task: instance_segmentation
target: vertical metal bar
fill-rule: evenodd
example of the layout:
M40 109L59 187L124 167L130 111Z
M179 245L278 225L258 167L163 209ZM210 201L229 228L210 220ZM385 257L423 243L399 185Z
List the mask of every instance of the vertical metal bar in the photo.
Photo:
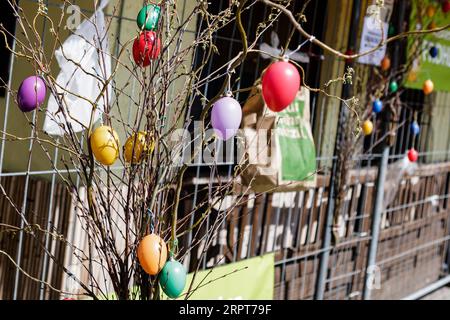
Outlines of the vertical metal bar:
M39 300L44 300L45 290L45 285L44 283L46 280L48 269L47 271L48 266L49 254L46 253L49 248L50 244L50 230L53 223L52 215L54 198L54 191L56 183L56 179L57 163L59 147L55 147L54 156L53 160L54 164L55 173L52 174L51 186L50 197L50 201L47 216L47 223L46 230L47 232L45 236L45 246L43 266L41 276L41 280ZM57 139L57 144L59 143L59 139Z
M335 177L337 173L338 161L334 156L332 162L332 167L330 175L328 203L326 214L326 220L324 230L324 236L322 244L322 249L324 249L320 256L319 271L317 278L315 294L314 298L318 300L323 300L324 296L326 280L330 254L331 237L332 233L333 222L335 203L335 195L334 197L335 189ZM350 28L350 32L349 45L356 43L357 31L361 8L361 0L355 0L353 4L352 13L352 20ZM348 111L346 107L342 104L341 104L337 130L342 130L345 125L346 114ZM335 142L334 155L337 155L342 135L338 131L338 135ZM349 86L344 86L343 98L348 97L350 88Z
M366 300L370 299L371 284L372 278L373 269L375 265L376 261L376 256L378 244L380 227L381 217L383 209L384 187L389 157L390 148L387 144L383 151L376 184L377 183L375 203L373 214L371 232L372 237L370 242L365 279L363 294L363 299Z
M27 167L27 172L25 176L25 183L24 192L21 210L20 230L19 235L19 240L17 248L16 261L16 267L14 281L13 300L17 300L18 296L18 291L19 281L21 273L20 269L21 265L23 244L25 220L26 211L27 207L27 202L29 181L30 175L28 174L30 170L31 166L32 151L34 143L34 136L36 129L35 125L32 131L32 138L29 144L29 157ZM37 112L36 109L33 113L33 123L36 125Z
M32 150L34 145L34 141L37 129L37 121L38 115L37 110L34 110L33 113L32 139L30 140L29 147L29 156L25 178L25 186L22 205L21 211L22 217L20 224L20 229L19 240L16 258L16 263L17 265L15 275L13 296L13 300L17 300L18 294L18 288L21 271L20 272L20 267L22 256L22 252L24 233L23 229L26 223L29 224L24 220L26 213L27 205L28 189L29 183L32 158ZM42 50L44 50L45 41L46 19L43 23L42 36ZM48 0L46 0L44 5L48 6Z

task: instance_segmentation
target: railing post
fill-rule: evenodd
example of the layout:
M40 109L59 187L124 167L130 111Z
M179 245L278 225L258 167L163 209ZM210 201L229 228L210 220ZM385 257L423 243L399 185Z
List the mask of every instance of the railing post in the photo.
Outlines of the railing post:
M371 235L372 235L370 243L367 261L367 266L365 276L365 280L363 294L363 300L369 300L371 292L374 272L376 265L376 257L379 238L381 217L383 212L384 188L389 157L390 148L387 144L383 150L376 185L376 195L374 208L372 218Z

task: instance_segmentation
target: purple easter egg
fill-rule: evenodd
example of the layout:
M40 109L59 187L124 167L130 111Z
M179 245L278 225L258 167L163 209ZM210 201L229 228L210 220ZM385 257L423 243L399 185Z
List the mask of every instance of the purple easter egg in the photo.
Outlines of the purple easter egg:
M215 102L212 108L211 123L215 131L219 138L226 141L227 140L235 135L240 126L242 118L242 110L240 105L238 101L230 97L224 97Z
M44 82L40 77L34 76L30 76L23 81L19 87L17 101L18 99L19 108L24 112L29 112L35 109L44 102L46 95L46 86Z

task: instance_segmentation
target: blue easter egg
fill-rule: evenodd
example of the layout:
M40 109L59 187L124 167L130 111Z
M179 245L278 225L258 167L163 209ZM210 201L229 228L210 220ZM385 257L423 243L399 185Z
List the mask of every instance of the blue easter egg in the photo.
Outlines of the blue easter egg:
M382 111L383 105L383 103L378 99L373 102L373 111L374 113L378 113Z
M418 135L420 132L420 127L418 123L416 122L418 121L415 121L411 123L410 129L412 134L414 135Z
M434 46L430 48L429 53L432 58L436 58L437 57L439 53L439 49L436 47Z

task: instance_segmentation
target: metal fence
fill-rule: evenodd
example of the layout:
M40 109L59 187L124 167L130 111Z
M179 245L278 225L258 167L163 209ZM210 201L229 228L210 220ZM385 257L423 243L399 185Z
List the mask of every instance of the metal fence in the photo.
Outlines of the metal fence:
M201 265L204 269L219 263L229 263L275 251L275 299L384 299L419 298L431 290L450 282L449 265L450 210L448 202L450 182L450 126L443 124L440 133L448 142L430 150L433 133L432 120L449 105L446 99L425 99L420 91L406 90L400 97L405 107L399 117L388 122L396 128L395 140L388 144L378 143L376 138L387 134L382 129L363 143L365 152L352 156L348 184L339 214L335 216L336 181L339 165L339 132L346 126L346 109L315 93L311 97L311 120L318 152L317 163L321 169L316 188L305 191L244 196L248 201L230 211L226 206L212 210L205 227L219 214L227 213L227 219L203 240L214 244L202 258ZM11 152L11 146L2 141L0 157L0 178L5 191L30 222L56 229L81 247L86 247L77 218L77 210L68 192L56 181L57 169L33 170L30 158L26 172L3 172L4 152ZM21 233L16 235L0 236L0 247L17 260L16 266L4 256L0 257L0 296L4 298L31 299L60 298L59 293L47 289L34 279L20 275L18 267L37 279L47 281L57 288L64 288L68 282L62 271L36 241ZM354 0L352 9L339 14L342 19L347 13L350 23L345 27L339 19L329 19L330 1L312 1L308 7L306 29L320 39L327 37L327 30L347 30L350 38L339 40L343 47L356 45L361 16L368 2ZM180 217L198 207L201 199L208 198L207 180L213 175L209 166L192 166L185 183L184 200L180 207ZM332 65L338 71L344 70L345 62L323 54L317 47L306 45L302 51L310 58L310 63L304 65L307 83L314 87L320 85L324 71ZM221 55L213 58L206 70L211 70L234 57L241 48L236 26L231 25L214 36ZM248 58L237 71L239 82L234 84L234 90L251 86L269 61L256 54ZM413 144L421 153L421 165L410 175L397 177L399 161ZM269 9L259 3L244 13L248 35L252 34ZM71 265L71 251L54 239L41 239L47 251ZM0 197L0 210L4 224L20 225L20 218L5 197ZM204 243L198 243L184 261L193 269L198 261ZM402 11L407 9L407 1L398 1L394 23L400 26L407 20ZM409 133L408 125L415 116L422 128L422 134L416 139ZM273 28L283 41L290 30L281 18ZM204 92L207 97L216 95L221 78L205 85ZM3 131L8 132L11 101L8 97L3 117ZM234 164L222 164L218 170L223 178L231 177ZM389 48L400 60L406 44L401 42ZM337 108L335 120L336 131L330 131L330 108ZM180 239L180 247L190 246L193 230ZM211 2L211 10L218 10L228 5L228 0ZM370 79L370 68L359 67L356 71ZM344 87L335 90L343 97L351 93ZM296 0L294 10L299 10L305 2ZM14 78L14 57L9 72ZM245 102L245 93L236 97L241 102ZM234 197L229 195L224 202L233 203ZM304 40L298 36L292 47ZM194 215L185 228L193 226ZM261 40L270 43L270 35ZM394 66L401 64L401 60L393 62ZM59 157L56 150L53 159Z

